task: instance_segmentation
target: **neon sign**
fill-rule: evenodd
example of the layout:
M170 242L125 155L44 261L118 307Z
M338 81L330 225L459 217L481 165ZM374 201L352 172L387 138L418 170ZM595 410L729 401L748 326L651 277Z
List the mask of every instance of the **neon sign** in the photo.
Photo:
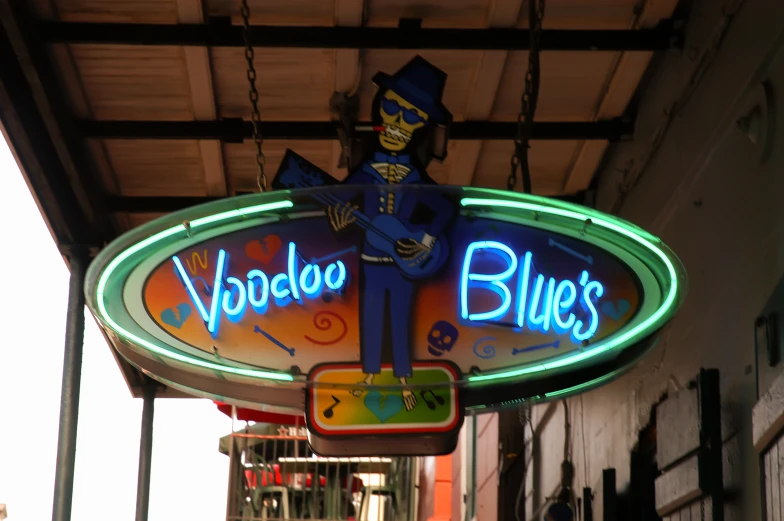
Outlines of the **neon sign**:
M339 292L346 282L346 266L340 259L327 265L322 276L321 267L317 264L306 263L300 271L296 244L292 242L288 246L287 272L274 275L271 281L264 271L255 268L248 271L243 280L233 276L227 276L229 269L229 256L224 249L219 249L215 269L209 311L207 308L178 256L174 255L172 259L181 281L212 336L217 337L221 310L229 320L236 323L242 320L248 305L258 314L265 314L271 294L275 299L277 306L285 306L293 300L301 302L303 295L311 299L318 298L321 294L325 284L330 291Z
M582 391L622 372L644 353L681 303L686 280L680 262L657 238L621 220L590 209L528 195L454 186L336 186L259 194L228 199L163 217L123 236L101 253L90 268L86 290L89 306L122 356L168 385L225 402L297 408L312 371L330 364L339 364L368 390L383 381L399 390L359 394L369 422L386 422L392 406L402 423L411 411L440 406L437 397L447 400L439 385L462 386L461 405L470 408L491 407L523 398L544 399ZM362 199L377 203L394 199L400 218L364 211L354 226L342 213L342 228L325 206ZM434 384L433 393L405 392L423 366L450 363L457 375L451 384ZM335 404L328 392L322 400L337 416L354 394L349 388ZM387 358L376 376L383 352Z
M511 309L513 300L517 303L514 308L515 323L518 328L527 327L531 330L547 333L551 325L560 336L570 331L572 341L578 344L589 339L597 332L599 317L596 307L596 300L604 294L604 287L600 282L591 280L587 270L583 270L577 279L580 291L572 280L557 281L553 276L548 279L545 286L545 275L534 272L532 252L527 251L519 261L516 253L505 244L495 241L483 241L470 243L464 257L459 289L461 317L471 322L501 322ZM498 294L500 302L494 309L476 313L470 311L470 293L478 290L490 290ZM472 261L483 254L501 259L506 267L497 273L478 273L472 270ZM579 319L572 309L577 302L582 309L581 316L588 312L587 320ZM510 287L516 275L518 280L515 286L517 293L514 299Z

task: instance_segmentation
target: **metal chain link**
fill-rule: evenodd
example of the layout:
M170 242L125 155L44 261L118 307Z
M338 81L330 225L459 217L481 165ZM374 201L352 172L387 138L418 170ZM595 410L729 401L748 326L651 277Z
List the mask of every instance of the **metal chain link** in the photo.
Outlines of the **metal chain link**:
M521 108L517 120L517 132L514 142L515 146L510 161L511 171L507 181L507 189L514 191L517 183L517 169L521 169L524 193L531 193L530 172L528 162L528 156L529 142L538 96L540 78L539 55L542 24L545 8L545 0L534 0L530 0L529 9L529 26L530 46L528 60L528 67L525 78L523 93L521 99Z
M252 113L251 117L253 129L253 137L256 149L256 162L258 169L257 180L257 186L261 192L267 191L267 180L265 172L265 157L262 150L263 142L263 138L260 131L261 118L258 106L259 95L256 86L256 71L254 65L254 60L255 54L251 42L251 38L249 21L250 13L247 0L242 0L241 7L241 14L243 21L243 37L245 45L245 57L247 64L247 78L250 86L249 91L249 98L252 108Z

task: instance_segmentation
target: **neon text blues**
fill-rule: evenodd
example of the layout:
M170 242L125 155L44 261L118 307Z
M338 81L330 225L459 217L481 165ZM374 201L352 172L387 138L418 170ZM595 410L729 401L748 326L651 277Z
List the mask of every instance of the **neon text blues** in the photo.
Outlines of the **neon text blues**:
M470 322L508 322L508 313L513 312L515 326L545 333L552 329L560 335L569 333L574 343L581 343L589 339L597 332L599 317L596 307L596 300L604 294L604 287L600 282L591 280L590 274L585 269L580 273L576 283L570 280L560 280L535 273L533 266L533 255L529 250L521 258L507 245L494 241L481 241L472 243L467 247L461 271L459 294L460 317ZM499 303L495 309L485 310L473 310L471 295L486 294L487 290L497 294ZM487 266L507 266L496 270ZM485 269L479 271L480 263Z

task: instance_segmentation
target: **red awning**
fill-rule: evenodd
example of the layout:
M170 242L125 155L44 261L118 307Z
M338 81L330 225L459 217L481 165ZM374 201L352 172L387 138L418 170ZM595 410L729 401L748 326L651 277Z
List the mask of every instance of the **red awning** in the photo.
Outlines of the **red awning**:
M292 415L268 412L238 407L236 409L237 419L241 421L251 421L259 423L268 423L280 425L303 426L305 425L304 415ZM220 411L230 417L232 416L232 407L231 405L218 402L214 402Z

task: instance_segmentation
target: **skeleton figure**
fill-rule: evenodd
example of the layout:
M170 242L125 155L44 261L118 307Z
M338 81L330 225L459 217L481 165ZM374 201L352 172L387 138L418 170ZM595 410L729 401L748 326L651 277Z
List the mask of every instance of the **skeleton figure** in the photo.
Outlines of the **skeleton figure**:
M378 72L373 81L380 88L373 102L373 123L383 129L378 135L378 147L345 179L344 184L379 184L379 191L366 191L355 194L361 199L330 207L327 211L332 228L337 231L343 230L356 221L358 211L371 220L381 215L393 217L411 232L410 236L398 238L393 246L395 255L372 246L365 237L361 250L360 279L362 300L360 309L362 365L366 376L362 383L370 385L381 370L381 353L386 325L391 332L394 374L404 386L402 395L406 410L412 410L418 402L413 392L405 387L408 378L413 375L410 355L412 313L417 283L402 272L396 264L399 258L418 263L427 262L436 242L456 213L448 199L430 194L417 195L409 190L405 195L387 188L391 185L420 184L435 184L409 152L419 140L424 139L429 125L436 123L447 124L452 116L440 102L447 75L418 55L392 76ZM354 394L361 397L364 389L358 388Z

